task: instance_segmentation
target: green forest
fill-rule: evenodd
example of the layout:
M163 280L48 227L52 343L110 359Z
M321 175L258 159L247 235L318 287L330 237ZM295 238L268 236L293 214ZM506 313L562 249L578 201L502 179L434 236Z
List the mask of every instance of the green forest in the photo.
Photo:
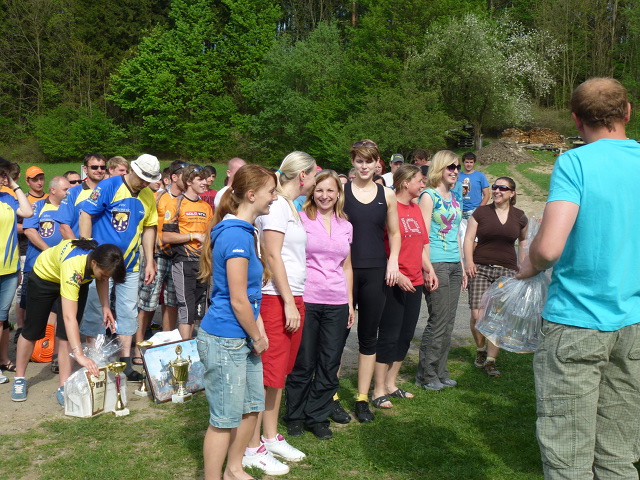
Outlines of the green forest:
M548 127L575 136L567 108L572 89L591 76L616 76L629 90L632 102L640 98L640 0L215 0L0 0L0 155L18 161L76 161L89 151L132 156L145 151L166 159L179 158L221 163L234 155L272 166L293 150L307 150L324 166L346 168L350 143L361 138L376 139L386 157L397 151L406 155L417 148L438 149L449 145L467 124L474 127L476 144L508 127ZM638 123L634 114L628 134L635 137Z

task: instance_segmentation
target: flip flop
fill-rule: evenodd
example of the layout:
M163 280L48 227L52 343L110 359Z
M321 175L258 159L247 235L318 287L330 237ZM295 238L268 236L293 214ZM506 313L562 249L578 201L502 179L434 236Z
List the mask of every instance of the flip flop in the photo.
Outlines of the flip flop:
M143 360L141 356L134 356L133 358L132 356L131 363L134 365L143 365Z
M389 399L386 395L384 395L372 400L372 404L373 404L375 408L384 409L388 409L393 408L393 405L389 406L383 406L383 404L388 402L391 403Z
M408 398L406 399L414 398L413 394L400 388L398 388L393 392L387 395L390 397L401 398Z
M12 372L16 372L16 367L11 361L7 364L1 364L0 366L0 370L5 371Z

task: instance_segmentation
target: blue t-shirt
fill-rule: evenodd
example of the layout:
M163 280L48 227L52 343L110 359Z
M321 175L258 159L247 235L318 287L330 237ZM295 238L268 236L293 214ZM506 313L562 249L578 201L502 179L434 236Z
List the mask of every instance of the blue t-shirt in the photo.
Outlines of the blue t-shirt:
M426 193L430 196L433 202L429 239L430 243L430 258L431 262L460 262L460 257L458 239L458 231L462 216L460 197L453 189L451 192L451 199L447 201L434 189L430 188L422 192L421 196Z
M62 236L59 229L59 224L55 220L57 214L58 206L53 205L48 198L36 202L33 206L34 213L32 217L24 219L23 224L24 229L32 228L37 229L39 235L46 244L50 247L54 247L62 241ZM28 272L32 270L37 257L43 252L29 240L23 271Z
M139 248L141 240L141 235L144 227L157 225L157 211L153 192L147 186L135 194L124 181L124 176L117 176L102 180L82 205L82 210L93 216L92 223L92 237L101 244L108 243L118 246L122 251L127 272L138 272L139 256Z
M56 214L56 221L60 224L65 224L69 226L77 238L79 238L79 215L84 201L88 198L92 191L90 187L84 182L80 185L77 185L71 188L67 192L67 194L61 203Z
M489 183L484 174L478 171L474 171L470 174L467 174L461 171L459 175L459 184L464 185L466 179L468 179L469 186L469 190L463 198L462 211L467 212L471 210L475 210L481 203L483 196L482 189L489 187Z
M201 323L201 327L209 334L221 337L232 338L245 338L249 336L238 322L231 305L227 273L227 260L234 258L248 258L247 287L247 295L253 309L254 319L258 318L262 296L262 287L263 267L257 255L254 240L254 228L250 223L238 219L232 215L227 215L211 232L212 247L213 281L211 304Z
M547 301L541 316L552 322L603 331L614 331L640 321L640 223L636 221L637 178L624 171L640 161L640 145L634 140L601 139L585 146L566 152L557 159L552 175L548 202L566 201L579 205L579 212L558 262L554 267Z

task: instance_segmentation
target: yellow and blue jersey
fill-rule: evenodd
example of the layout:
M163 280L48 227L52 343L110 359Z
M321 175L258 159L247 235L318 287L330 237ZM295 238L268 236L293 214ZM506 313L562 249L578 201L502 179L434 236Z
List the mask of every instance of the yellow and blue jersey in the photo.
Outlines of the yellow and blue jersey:
M91 250L86 250L72 245L72 240L62 240L59 244L52 248L47 249L38 256L33 267L33 273L43 280L60 284L60 293L61 297L74 301L78 301L80 286L92 281L94 275L85 275L87 261L87 257Z
M82 210L93 216L92 237L101 244L107 243L117 245L122 251L127 272L133 272L138 271L139 257L139 249L143 227L157 226L157 213L153 191L147 187L136 193L131 190L124 180L124 176L117 176L103 180L96 188L82 205Z
M33 205L34 213L32 217L23 220L23 229L33 228L37 230L39 235L46 244L50 247L56 246L62 240L62 236L59 230L59 224L55 219L59 207L52 204L48 198L38 201ZM29 241L23 271L28 272L32 270L36 259L43 251Z
M2 252L2 257L0 260L0 275L6 275L16 273L18 270L19 257L18 246L17 223L17 210L19 206L17 199L9 193L4 192L0 192L0 246L4 245Z
M56 216L56 221L59 223L68 225L72 230L76 237L79 237L79 217L83 202L90 196L92 189L84 181L82 184L74 186L68 190L66 196L61 203Z

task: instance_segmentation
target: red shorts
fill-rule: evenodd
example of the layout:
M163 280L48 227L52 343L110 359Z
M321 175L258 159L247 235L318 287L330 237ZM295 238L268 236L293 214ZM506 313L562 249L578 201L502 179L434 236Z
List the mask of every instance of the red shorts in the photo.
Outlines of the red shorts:
M284 388L286 376L293 370L301 340L305 313L305 308L302 296L294 297L296 306L300 314L301 319L300 326L296 332L290 332L285 329L284 303L282 297L278 295L263 295L260 312L263 321L269 344L268 349L261 355L263 366L263 381L265 386L280 389Z

